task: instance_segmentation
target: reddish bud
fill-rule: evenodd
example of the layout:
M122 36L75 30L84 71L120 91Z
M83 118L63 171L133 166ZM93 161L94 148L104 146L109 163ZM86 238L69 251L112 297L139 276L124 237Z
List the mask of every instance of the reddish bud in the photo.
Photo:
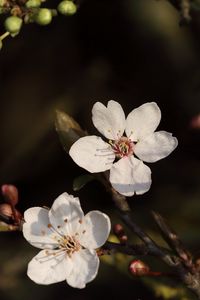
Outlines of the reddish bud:
M140 260L133 260L129 265L129 270L132 275L137 276L144 276L149 274L150 270L149 266L145 264L145 263Z
M1 186L2 193L5 199L5 201L13 206L15 206L18 202L18 189L13 185L8 185L6 184Z
M0 204L0 215L10 218L12 218L13 213L12 208L10 204L4 203L5 204Z
M127 235L123 235L118 239L120 239L120 243L125 244L128 240L128 239Z
M4 204L0 204L0 215L4 218L6 222L10 223L19 224L22 218L22 216L20 212L16 209L11 206L11 205L7 203L2 203Z
M118 238L120 242L121 243L123 244L127 242L128 238L126 234L122 225L120 224L115 224L113 228L113 231L114 233Z
M190 123L190 127L193 129L200 129L200 114L195 116L191 119Z
M124 234L124 230L122 225L120 224L115 224L113 227L113 232L117 235L121 234L123 232Z

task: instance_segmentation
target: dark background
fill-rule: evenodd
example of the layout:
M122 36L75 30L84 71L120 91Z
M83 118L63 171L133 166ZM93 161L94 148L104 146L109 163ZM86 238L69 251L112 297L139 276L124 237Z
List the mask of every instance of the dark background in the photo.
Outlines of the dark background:
M169 157L151 165L153 182L151 190L144 195L130 198L129 203L134 210L137 222L156 238L159 239L155 226L149 212L153 208L165 216L180 235L184 242L197 259L199 254L200 238L199 232L200 226L200 134L199 129L190 127L192 118L200 113L200 35L198 22L194 20L189 26L179 27L180 17L177 10L166 1L144 0L137 1L129 0L86 0L81 3L79 11L75 16L54 18L53 23L46 27L41 27L35 24L24 26L17 38L6 38L0 57L0 184L9 183L15 184L19 188L20 200L18 207L22 212L32 206L51 205L54 199L64 191L78 195L85 212L91 209L100 209L106 212L114 221L118 220L113 205L103 187L98 183L90 183L77 193L72 190L73 179L86 171L79 169L63 150L54 127L55 109L61 109L72 115L88 132L96 133L91 120L91 110L94 103L100 101L106 104L108 100L113 99L121 103L127 115L134 108L148 101L156 101L162 110L162 119L159 128L173 133L179 139L179 146ZM64 283L45 287L36 285L26 277L26 268L28 261L38 252L26 242L19 233L0 233L0 300L36 299L40 300L63 299L99 299L111 297L139 300L162 299L189 299L172 293L173 287L177 287L177 283L166 293L157 291L153 295L154 284L148 281L134 279L126 274L128 260L123 257L102 264L97 279L81 291L70 288ZM150 265L156 270L166 269L155 260L149 260ZM157 287L164 282L157 278Z

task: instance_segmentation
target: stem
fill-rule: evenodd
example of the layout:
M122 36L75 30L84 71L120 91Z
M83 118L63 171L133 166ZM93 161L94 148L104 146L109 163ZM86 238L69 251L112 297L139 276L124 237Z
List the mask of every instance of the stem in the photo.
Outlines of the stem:
M104 176L100 176L100 180L106 188L106 190L112 195L112 199L120 213L121 218L126 225L144 242L143 251L146 250L146 254L144 251L142 255L151 255L161 259L165 263L170 266L180 280L184 283L186 287L196 295L199 300L200 298L200 273L197 269L192 262L190 257L190 263L188 260L190 268L186 267L188 261L183 259L170 253L158 245L140 227L133 220L130 207L129 206L125 196L121 195L117 191L113 189L108 180L106 172L105 171ZM111 246L113 252L113 245L115 250L125 253L129 255L138 255L139 253L134 249L129 247L124 249L124 245L115 245L108 243L107 246L107 253L110 253L111 249L110 250ZM176 243L176 251L180 256L180 247L181 243L179 241L179 252ZM170 247L173 251L172 245L171 243ZM188 254L188 259L190 256Z
M4 39L11 34L8 32L6 32L0 36L0 40L2 41Z
M143 231L132 219L130 213L125 213L127 214L121 214L121 217L125 224L142 240L146 246L148 250L148 253L154 256L159 257L168 265L173 267L176 266L176 263L168 253L165 252L167 251L162 250L148 235L148 234Z
M141 255L146 255L148 251L148 250L145 245L139 245L141 244L133 245L123 244L110 242L106 242L106 244L100 249L103 251L102 254L109 254L119 252L128 255L132 256Z
M107 178L106 173L104 173L104 176L101 176L100 179L103 184L106 188L109 193L111 194L113 202L114 202L120 214L122 221L136 234L144 243L147 247L149 255L150 254L159 257L168 265L173 267L176 266L177 262L169 255L164 251L149 237L147 233L146 233L133 221L133 217L131 215L131 210L126 199L126 197L118 193L110 184Z
M188 268L192 273L194 268L192 260L192 256L188 250L185 247L175 231L169 226L167 222L159 213L152 211L152 213L153 217L157 224L160 230L164 240L165 240L170 247L172 249L176 252L177 256L179 256L186 268Z

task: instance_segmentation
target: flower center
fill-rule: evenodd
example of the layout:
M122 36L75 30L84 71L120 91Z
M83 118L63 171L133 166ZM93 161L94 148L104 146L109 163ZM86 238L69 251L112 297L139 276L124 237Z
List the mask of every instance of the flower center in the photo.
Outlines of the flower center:
M134 145L136 144L126 137L122 136L119 140L115 141L109 141L110 144L117 158L121 158L125 156L131 156L134 152Z
M61 252L66 252L69 257L75 252L80 250L81 248L81 246L75 236L77 235L78 237L78 233L75 233L77 234L71 236L67 235L66 235L61 231L57 231L60 230L62 226L58 225L57 227L58 229L56 229L51 225L53 224L48 224L47 227L55 234L54 237L55 241L56 241ZM64 221L67 222L67 219ZM49 254L49 251L48 252Z
M74 236L64 236L58 241L59 243L59 248L60 248L66 251L66 252L69 256L69 257L75 252L80 250L81 249L81 245L80 244L76 239Z

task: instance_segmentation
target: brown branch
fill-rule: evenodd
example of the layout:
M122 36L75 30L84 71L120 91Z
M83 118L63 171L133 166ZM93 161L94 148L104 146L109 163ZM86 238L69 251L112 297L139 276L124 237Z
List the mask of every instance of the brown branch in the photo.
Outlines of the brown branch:
M145 245L139 244L132 245L116 243L110 242L106 242L106 244L100 249L101 253L101 255L107 254L111 254L119 252L127 255L134 256L143 255L147 255L148 251L147 247Z
M185 247L175 231L169 226L167 222L159 213L152 211L152 215L158 226L164 239L167 243L176 253L183 262L184 265L192 271L193 264L192 261L192 256L191 254Z
M101 181L104 185L109 193L111 194L113 202L114 202L120 214L120 216L123 222L140 238L147 247L148 251L150 254L161 258L164 262L170 266L176 266L177 262L173 259L164 251L149 237L147 233L146 233L133 221L133 217L131 211L131 210L126 199L126 197L120 194L113 188L111 186L108 180L107 179L107 175L105 172L103 177L102 175L101 177Z
M172 243L172 241L168 242L169 245L173 252L175 250L176 255L159 246L142 228L133 221L133 215L126 199L127 198L120 194L112 188L107 178L107 174L105 172L103 177L101 175L101 181L111 195L112 199L120 214L122 220L143 242L143 249L146 249L146 254L151 255L160 259L166 264L172 268L172 271L176 273L178 278L182 281L184 285L196 295L199 300L200 298L200 274L198 270L194 264L193 264L191 256L187 250L183 246L180 240L173 230L173 233L176 237ZM163 227L163 234L167 235L167 231L172 231L163 220L162 217L157 215L157 221L160 220L160 230L161 228L161 222ZM118 251L127 251L127 255L135 255L133 253L139 253L132 251L136 249L125 248L119 244L119 246L116 246Z

